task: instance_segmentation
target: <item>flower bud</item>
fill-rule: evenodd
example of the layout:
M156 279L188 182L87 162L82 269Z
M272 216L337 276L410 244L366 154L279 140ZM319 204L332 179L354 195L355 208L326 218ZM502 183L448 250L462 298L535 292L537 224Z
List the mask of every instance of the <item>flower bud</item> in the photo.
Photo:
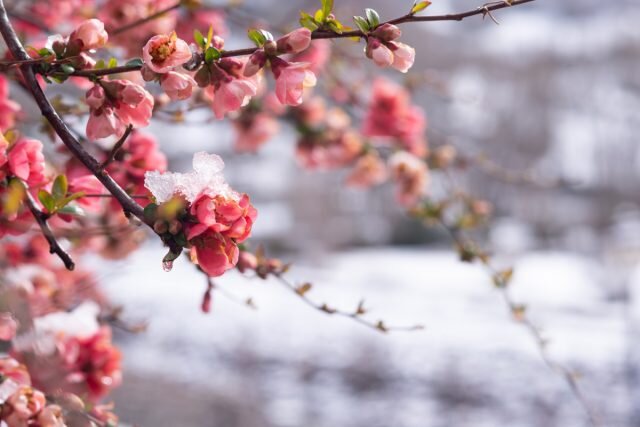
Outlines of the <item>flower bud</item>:
M373 32L372 35L379 39L383 41L391 41L396 39L400 37L402 33L400 29L396 26L391 24L385 23L376 28Z
M275 41L269 40L264 44L263 48L265 53L270 56L277 55L278 51L278 47Z
M311 42L311 31L306 28L301 28L289 33L281 38L277 41L277 48L280 53L299 53L307 49Z
M88 50L100 48L104 46L108 39L108 35L104 27L104 23L97 19L90 19L83 22L73 31L69 37L70 44L74 42L79 42L80 50Z
M245 77L250 77L256 74L265 66L266 60L266 56L263 50L258 50L250 56L248 60L245 65L243 73Z

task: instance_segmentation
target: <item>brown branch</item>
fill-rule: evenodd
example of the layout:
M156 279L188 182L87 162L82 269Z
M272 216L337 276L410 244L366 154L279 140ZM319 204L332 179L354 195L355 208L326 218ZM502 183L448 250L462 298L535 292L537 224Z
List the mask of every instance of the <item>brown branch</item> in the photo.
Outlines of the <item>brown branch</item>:
M25 184L23 184L25 191L24 201L29 209L41 230L43 235L48 242L51 254L56 254L61 260L63 262L66 269L72 271L75 267L75 263L67 252L60 246L55 237L47 222L48 215L42 211L37 207L36 203Z
M394 25L415 22L456 21L461 21L466 18L478 15L484 16L495 10L516 6L534 1L536 0L514 0L510 2L506 1L486 4L474 10L461 13L454 14L423 16L407 15L381 23L380 25L387 23ZM142 65L125 65L117 67L95 70L77 70L70 75L88 77L110 75L140 70ZM323 30L314 30L311 35L311 39L328 39L349 38L356 37L360 38L367 37L367 34L359 30L348 31L340 33ZM243 56L250 55L257 51L257 47L223 51L222 50L220 58Z

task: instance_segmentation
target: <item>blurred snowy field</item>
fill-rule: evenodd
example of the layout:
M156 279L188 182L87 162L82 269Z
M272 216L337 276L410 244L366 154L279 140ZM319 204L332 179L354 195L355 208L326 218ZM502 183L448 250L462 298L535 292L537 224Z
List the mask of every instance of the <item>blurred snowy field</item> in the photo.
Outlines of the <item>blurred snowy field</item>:
M527 330L510 320L506 308L482 268L459 263L453 253L424 249L379 248L338 253L296 266L290 273L291 279L314 282L311 299L352 310L364 298L372 320L382 319L390 325L425 325L424 331L381 334L350 321L316 312L276 282L245 279L234 272L217 281L219 287L239 298L251 297L258 308L254 311L214 292L213 311L207 316L198 310L205 284L203 277L185 262L178 262L169 274L159 267L163 248L150 244L136 254L131 264L113 264L104 268L108 292L117 303L125 304L128 319L149 320L148 331L132 338L120 333L126 370L133 373L116 396L124 421L139 425L248 426L498 426L580 426L587 425L582 412L562 380L545 367ZM531 317L545 330L553 357L581 373L586 395L610 426L628 426L633 385L624 382L625 374L631 368L633 317L621 302L609 301L603 287L604 274L591 259L563 253L531 253L517 258L512 292L518 300L528 304ZM166 399L152 411L139 411L159 393ZM224 409L213 410L224 401Z

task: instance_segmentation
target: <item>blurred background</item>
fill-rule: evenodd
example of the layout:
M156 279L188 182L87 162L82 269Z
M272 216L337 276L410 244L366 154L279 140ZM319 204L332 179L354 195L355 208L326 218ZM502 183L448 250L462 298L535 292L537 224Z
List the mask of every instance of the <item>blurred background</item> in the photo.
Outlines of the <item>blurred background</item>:
M117 333L126 366L124 385L114 393L121 420L136 426L276 427L579 426L589 425L585 413L562 378L544 366L532 336L514 321L483 268L458 262L446 233L414 223L394 202L391 185L367 192L345 188L343 172L311 173L298 168L294 159L295 133L286 128L257 155L237 155L232 150L233 131L223 124L202 121L196 112L188 128L160 123L151 128L170 157L172 170L188 170L194 150L219 153L227 163L226 175L234 188L250 194L260 212L253 241L265 244L269 252L293 263L292 280L314 282L309 298L351 310L364 298L369 318L393 325L424 324L424 331L381 334L350 321L316 312L277 283L248 280L232 272L218 281L211 314L201 314L199 305L205 286L202 276L183 261L167 274L159 267L164 248L152 242L125 262L98 265L108 291L130 319L149 321L148 331L139 335ZM410 77L422 82L413 89L413 101L425 108L429 121L428 136L431 146L450 144L477 162L453 176L458 186L493 203L495 219L478 240L493 252L499 264L515 266L513 293L546 335L550 356L579 374L585 398L606 426L640 426L640 271L637 267L640 254L640 151L637 141L640 124L640 10L636 0L617 0L614 5L594 0L541 1L494 13L501 25L477 16L459 23L438 22L403 26L403 41L417 48L417 60ZM316 1L251 1L239 7L267 28L292 25L300 9L316 9ZM373 6L385 20L408 11L411 1L336 1L338 15L346 18ZM471 10L481 3L468 0L436 0L427 12L433 14ZM245 47L244 29L231 25L227 48ZM436 176L432 193L445 191ZM245 306L250 297L256 309Z

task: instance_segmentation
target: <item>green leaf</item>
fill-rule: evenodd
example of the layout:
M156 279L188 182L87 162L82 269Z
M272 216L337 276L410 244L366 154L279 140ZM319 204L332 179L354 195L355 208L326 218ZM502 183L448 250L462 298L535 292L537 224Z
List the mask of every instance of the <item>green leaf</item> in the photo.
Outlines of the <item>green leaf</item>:
M194 35L194 40L198 46L200 46L203 50L206 46L206 43L203 35L200 31L196 29L194 32L193 37Z
M75 205L68 205L58 210L58 213L65 214L82 217L86 215L85 211L81 208Z
M68 64L61 64L60 68L64 74L68 75L72 74L75 70L76 69L72 66Z
M112 68L117 67L118 63L116 58L112 57L109 61L107 66L108 68Z
M344 30L344 26L338 21L334 19L332 19L327 21L326 25L334 32L341 35Z
M274 39L272 34L267 31L260 29L248 29L248 35L249 39L253 41L258 47L262 47L267 41L271 41Z
M142 59L140 58L136 58L129 60L125 65L129 67L135 67L133 66L140 67L144 64Z
M145 220L149 223L154 222L157 218L157 213L158 205L154 203L149 203L144 209L144 216Z
M380 18L378 13L374 9L368 8L365 11L367 19L370 25L370 28L374 28L378 26L380 23Z
M204 47L206 47L210 46L213 39L214 32L213 31L213 25L210 25L207 36L206 43Z
M169 263L174 261L181 255L182 251L181 249L178 253L176 253L170 250L164 257L163 259L163 263Z
M319 28L318 24L312 16L307 13L301 10L300 15L300 19L299 21L302 26L310 30L310 31L314 31Z
M38 192L38 198L48 213L55 213L55 201L51 195L46 190L42 189Z
M214 47L209 47L205 52L205 62L209 64L210 64L214 61L220 58L221 54L219 50Z
M353 19L357 27L364 33L365 33L369 32L370 28L367 19L361 16L354 16Z
M315 21L319 23L324 23L327 17L325 16L323 10L321 9L319 9L315 12L314 17Z
M54 181L52 188L52 196L56 201L61 199L65 197L67 193L68 189L68 181L66 176L63 174L57 176Z
M422 0L420 1L415 1L410 13L412 15L417 13L425 9L432 4L432 2L427 0Z
M57 204L57 208L60 209L64 207L70 203L71 202L75 200L85 196L85 192L79 192L71 195L60 200L58 200Z
M95 63L94 69L102 69L106 68L106 64L104 60L105 59L99 59L96 64Z
M37 51L37 53L42 57L52 56L56 54L51 50L47 48L42 48Z
M322 6L322 12L324 16L325 20L332 12L334 3L333 0L321 0Z

